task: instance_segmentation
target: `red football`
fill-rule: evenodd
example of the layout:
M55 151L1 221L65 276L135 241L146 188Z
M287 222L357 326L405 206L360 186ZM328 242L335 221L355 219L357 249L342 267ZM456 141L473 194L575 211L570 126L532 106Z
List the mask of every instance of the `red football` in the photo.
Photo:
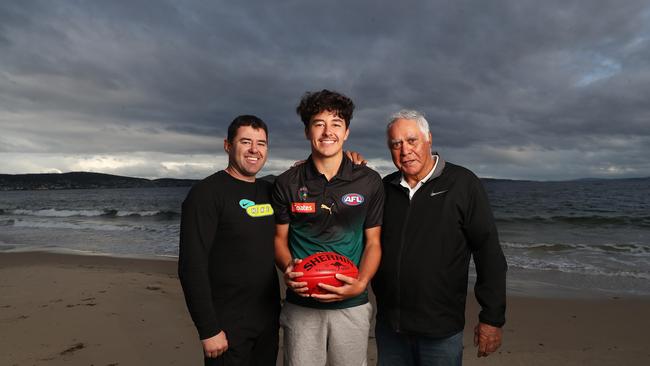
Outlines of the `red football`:
M296 282L308 282L308 294L325 294L329 292L319 287L318 283L328 284L334 286L341 286L345 284L341 281L335 278L335 274L339 273L351 277L358 278L358 269L354 263L348 257L332 252L318 252L307 257L294 267L293 272L303 272L303 276L295 278Z

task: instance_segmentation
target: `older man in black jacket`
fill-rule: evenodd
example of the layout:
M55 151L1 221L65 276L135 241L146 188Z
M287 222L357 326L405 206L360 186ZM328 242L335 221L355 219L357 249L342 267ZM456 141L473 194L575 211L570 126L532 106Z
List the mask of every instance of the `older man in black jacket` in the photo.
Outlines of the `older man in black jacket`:
M383 254L380 267L372 283L378 306L376 333L379 365L462 365L462 336L470 257L474 258L477 276L474 292L482 308L473 341L478 348L478 357L487 356L500 346L502 335L501 328L505 322L505 277L507 266L499 241L490 206L480 180L470 171L460 166L445 162L440 155L431 152L431 135L427 121L420 112L403 110L393 115L387 129L388 143L394 163L398 171L385 177L384 182L386 197L381 241Z

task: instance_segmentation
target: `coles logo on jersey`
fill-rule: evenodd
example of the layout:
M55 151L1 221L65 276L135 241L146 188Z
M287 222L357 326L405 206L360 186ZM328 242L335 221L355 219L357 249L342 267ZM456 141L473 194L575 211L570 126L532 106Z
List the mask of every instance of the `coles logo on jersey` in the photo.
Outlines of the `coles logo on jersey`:
M341 199L344 204L350 206L356 206L360 205L364 202L364 198L361 194L355 193L349 193L345 195L341 198Z
M315 202L292 202L291 205L291 212L296 213L315 213L316 211L316 206Z

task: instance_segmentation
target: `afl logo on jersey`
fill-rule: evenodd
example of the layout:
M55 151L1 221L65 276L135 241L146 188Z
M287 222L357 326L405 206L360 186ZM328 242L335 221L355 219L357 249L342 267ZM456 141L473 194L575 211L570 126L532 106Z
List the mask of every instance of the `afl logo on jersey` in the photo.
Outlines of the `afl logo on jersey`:
M353 193L349 193L345 195L344 195L341 200L345 205L352 206L356 206L360 205L364 202L364 198L361 194Z

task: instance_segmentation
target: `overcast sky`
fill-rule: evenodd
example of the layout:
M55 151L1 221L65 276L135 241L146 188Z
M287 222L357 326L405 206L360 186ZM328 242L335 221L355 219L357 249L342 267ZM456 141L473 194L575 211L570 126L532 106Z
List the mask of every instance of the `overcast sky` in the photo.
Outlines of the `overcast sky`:
M553 180L587 177L650 177L650 3L646 0L532 1L302 1L20 1L0 1L0 173L91 171L142 177L202 178L225 166L227 159L222 147L227 125L238 114L257 114L270 125L270 159L262 173L281 173L293 161L307 156L310 149L295 109L303 92L328 88L349 95L357 105L346 147L361 152L382 175L394 170L385 142L386 117L403 107L424 111L432 129L434 148L449 161L466 166L482 177Z

